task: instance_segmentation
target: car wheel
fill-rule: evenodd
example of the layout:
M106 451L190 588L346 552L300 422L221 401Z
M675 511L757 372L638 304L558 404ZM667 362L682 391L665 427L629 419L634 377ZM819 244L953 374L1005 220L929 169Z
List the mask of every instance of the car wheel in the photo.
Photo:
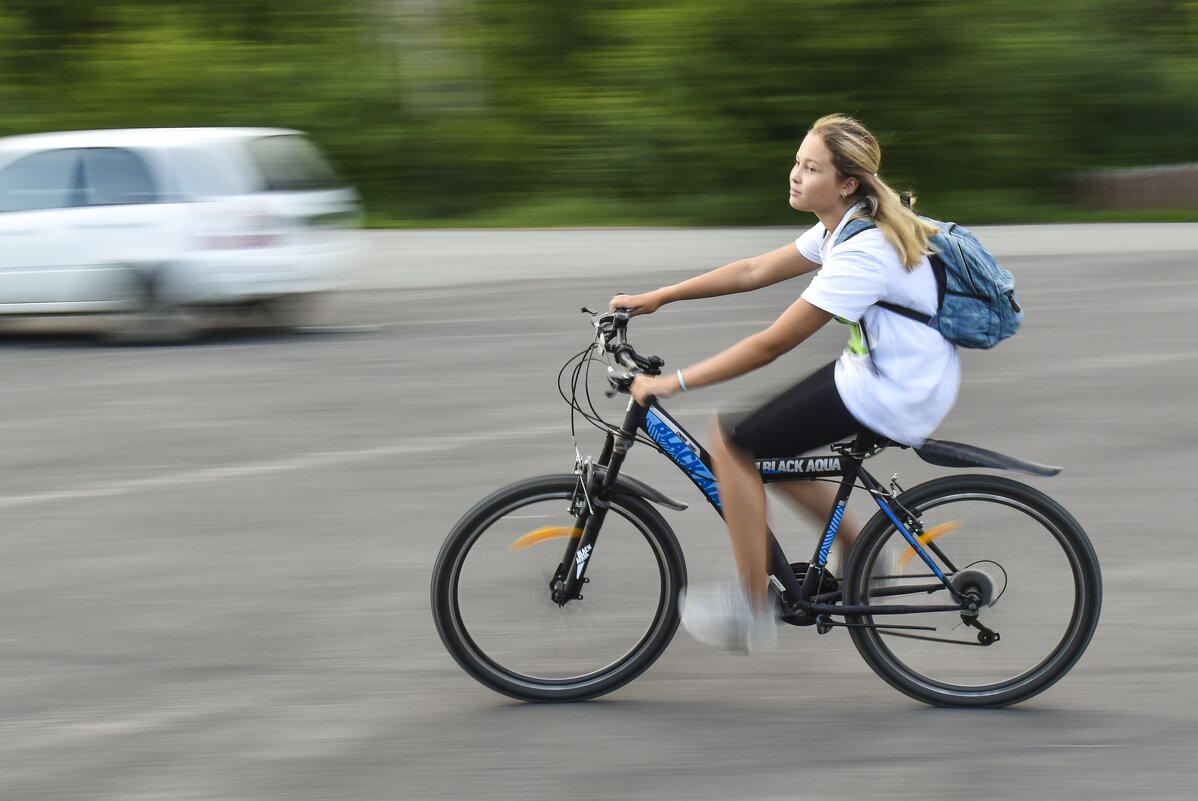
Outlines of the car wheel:
M150 269L128 268L124 274L130 300L127 311L113 315L102 334L109 343L129 345L178 344L195 340L206 329L204 315L197 310L168 300L162 290L169 266L161 265Z

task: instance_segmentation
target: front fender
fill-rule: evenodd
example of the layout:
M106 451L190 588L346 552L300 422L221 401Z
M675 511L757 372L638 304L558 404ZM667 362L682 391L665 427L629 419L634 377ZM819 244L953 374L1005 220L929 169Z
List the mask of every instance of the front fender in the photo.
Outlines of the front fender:
M634 477L622 473L617 479L617 487L664 507L679 511L686 510L690 506L686 503L675 499L663 493L644 482Z

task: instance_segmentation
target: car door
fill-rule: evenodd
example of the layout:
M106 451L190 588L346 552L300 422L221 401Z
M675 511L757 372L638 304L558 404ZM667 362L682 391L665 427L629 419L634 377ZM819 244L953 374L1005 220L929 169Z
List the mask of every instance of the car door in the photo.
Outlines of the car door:
M81 150L78 180L77 206L69 217L70 238L86 248L76 261L88 268L75 270L68 278L66 286L68 300L74 303L111 307L138 302L150 276L174 255L177 248L172 222L172 206L163 202L150 168L140 154L130 149L115 147L89 147Z
M81 151L73 147L35 152L15 159L0 169L0 312L53 311L67 296L68 275L79 250L70 220L76 200Z
M20 157L0 170L0 313L58 313L115 311L134 307L142 301L145 287L144 276L151 274L178 249L170 218L170 204L161 204L153 175L141 156L129 149L116 147L83 147L46 150Z

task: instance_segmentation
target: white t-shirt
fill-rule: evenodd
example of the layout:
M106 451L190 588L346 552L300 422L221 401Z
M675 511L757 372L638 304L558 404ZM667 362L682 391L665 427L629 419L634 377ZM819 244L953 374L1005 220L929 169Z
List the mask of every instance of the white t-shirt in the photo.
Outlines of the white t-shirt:
M833 245L839 232L857 209L849 210L830 237L820 223L795 240L800 254L821 266L801 298L852 325L850 343L835 366L835 382L845 406L861 423L899 443L919 447L940 423L956 401L960 380L960 367L956 347L930 326L875 305L876 301L886 301L932 315L937 307L937 286L928 259L910 273L902 265L898 254L878 228L865 229L840 245Z

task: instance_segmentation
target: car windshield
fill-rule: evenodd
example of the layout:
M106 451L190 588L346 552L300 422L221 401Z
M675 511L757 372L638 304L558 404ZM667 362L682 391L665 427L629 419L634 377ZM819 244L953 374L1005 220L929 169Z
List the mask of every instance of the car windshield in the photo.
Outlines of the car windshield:
M302 135L288 134L262 137L247 142L248 151L261 172L266 188L273 191L289 191L338 188L345 187L347 183L308 139Z

